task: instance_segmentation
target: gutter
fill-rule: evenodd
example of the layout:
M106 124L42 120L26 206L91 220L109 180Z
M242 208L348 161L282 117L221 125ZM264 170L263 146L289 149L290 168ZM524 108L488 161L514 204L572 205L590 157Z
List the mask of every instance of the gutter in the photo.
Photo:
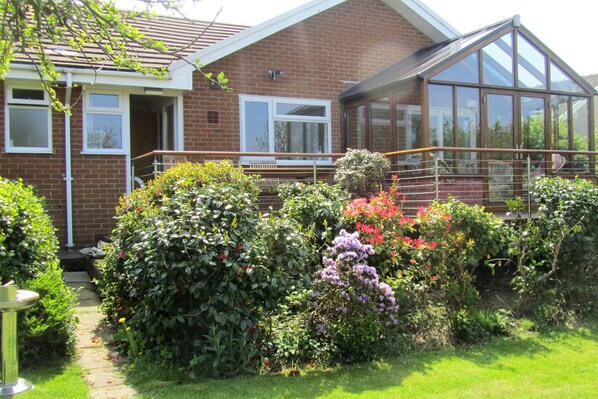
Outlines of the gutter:
M65 171L66 193L67 231L67 241L66 246L69 251L74 247L73 238L73 218L72 195L72 170L71 147L71 117L70 113L65 113ZM72 72L66 72L66 92L64 105L70 110L71 102L73 81L72 76Z

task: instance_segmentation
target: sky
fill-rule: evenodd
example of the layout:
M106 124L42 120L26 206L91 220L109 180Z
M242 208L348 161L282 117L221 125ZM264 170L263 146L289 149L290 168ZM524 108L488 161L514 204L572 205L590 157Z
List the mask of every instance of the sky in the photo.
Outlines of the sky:
M446 21L463 34L519 14L521 18L521 23L532 32L580 75L587 75L598 72L598 2L590 0L420 0ZM185 14L192 18L207 20L211 19L222 9L216 20L222 22L251 25L257 24L307 2L309 0L201 0L185 9Z

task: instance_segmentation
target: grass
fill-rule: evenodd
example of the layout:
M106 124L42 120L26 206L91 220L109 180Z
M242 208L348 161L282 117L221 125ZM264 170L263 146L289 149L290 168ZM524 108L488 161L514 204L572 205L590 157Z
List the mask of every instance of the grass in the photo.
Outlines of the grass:
M540 335L529 335L515 339L497 339L485 346L414 354L406 357L326 370L303 370L301 376L264 375L223 380L209 380L191 383L162 379L157 375L164 374L158 370L136 370L131 376L131 381L145 399L221 398L234 399L266 398L271 399L312 398L340 399L363 398L510 398L584 398L597 397L598 386L598 321L584 328L564 329ZM78 399L87 398L87 389L82 371L78 366L70 365L62 367L56 366L24 371L20 375L34 382L36 389L18 396L23 399L51 398Z
M19 376L28 379L35 385L33 390L14 396L20 399L45 399L50 398L73 399L82 399L88 397L88 388L81 368L73 364L62 366L54 366L25 370L20 370Z
M598 323L594 323L588 328L579 328L566 331L562 330L540 336L529 336L516 339L498 339L483 347L467 349L459 349L415 354L407 357L327 370L306 370L299 376L271 376L241 377L221 381L211 380L193 383L177 383L158 380L155 373L140 373L134 376L135 384L145 399L221 398L234 399L266 398L270 399L311 398L444 398L582 398L597 397L598 386Z

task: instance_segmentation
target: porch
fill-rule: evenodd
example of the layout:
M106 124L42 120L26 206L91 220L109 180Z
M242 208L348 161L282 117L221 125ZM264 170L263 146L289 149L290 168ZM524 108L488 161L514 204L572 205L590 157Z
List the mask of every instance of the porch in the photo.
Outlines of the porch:
M482 205L490 212L501 214L506 212L505 201L518 196L528 205L527 211L531 213L529 197L529 182L542 176L558 176L569 179L577 177L596 181L597 172L595 163L597 152L589 151L506 149L478 149L455 147L430 147L426 148L391 152L384 155L390 159L392 167L387 179L389 185L394 174L398 179L400 192L405 195L404 210L407 215L413 216L421 206L426 206L435 200L444 200L451 196L471 205ZM259 176L257 183L262 189L261 205L266 208L277 203L277 186L284 182L295 182L312 183L321 182L334 183L335 161L344 155L339 153L318 154L300 153L268 153L266 158L263 153L207 151L153 151L132 159L132 172L131 187L136 188L180 162L191 162L198 163L227 161L243 169L246 174Z

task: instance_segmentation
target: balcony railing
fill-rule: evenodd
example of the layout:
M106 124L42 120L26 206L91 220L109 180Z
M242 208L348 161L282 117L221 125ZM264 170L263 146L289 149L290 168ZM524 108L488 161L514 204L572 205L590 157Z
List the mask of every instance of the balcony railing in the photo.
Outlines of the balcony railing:
M199 163L228 161L235 166L243 167L245 173L261 176L257 183L263 187L271 187L286 181L299 181L313 183L320 181L332 182L335 170L334 162L345 154L337 153L281 153L202 151L153 151L132 159L132 188L137 187L152 179L178 163L187 162Z
M598 152L586 151L507 149L480 149L445 147L433 147L423 149L399 151L385 154L391 161L392 169L388 177L390 183L392 174L397 176L400 191L405 195L404 209L407 215L415 214L420 206L425 206L434 200L443 200L451 196L470 204L484 205L487 210L497 213L506 212L505 201L517 196L522 198L530 207L527 211L532 212L529 197L529 182L541 176L560 176L566 178L581 177L596 181L596 156ZM332 182L335 170L334 161L344 155L339 153L316 154L306 153L259 153L204 151L154 151L132 159L132 187L141 185L178 163L185 162L203 163L208 161L219 162L226 160L236 166L242 166L246 174L259 175L257 183L266 192L271 192L279 183L290 181L313 183L319 181Z
M528 206L527 212L532 213L529 191L529 182L542 176L560 176L566 178L582 177L596 181L596 166L595 161L597 152L583 151L508 149L479 149L444 147L434 147L415 150L400 151L384 154L392 160L392 174L398 178L399 189L405 196L404 208L407 214L414 214L420 206L424 206L435 200L443 200L450 196L470 204L484 205L487 210L497 213L503 213L506 209L505 201L519 196Z

